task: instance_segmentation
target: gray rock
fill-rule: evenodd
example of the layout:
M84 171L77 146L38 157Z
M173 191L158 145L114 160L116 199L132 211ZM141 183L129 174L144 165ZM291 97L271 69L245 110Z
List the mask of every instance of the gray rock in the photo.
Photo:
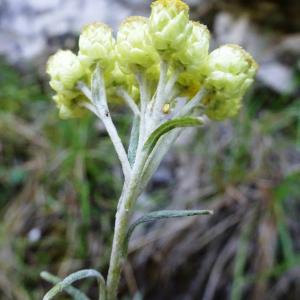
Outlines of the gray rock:
M97 21L105 22L116 29L123 19L132 14L139 14L147 12L148 3L144 2L131 1L119 0L102 0L98 1L92 0L3 0L0 3L0 55L5 55L11 62L29 61L47 51L48 47L48 41L56 37L72 34L77 35L85 24Z
M274 90L281 93L290 93L294 91L295 87L294 81L293 78L293 72L291 68L278 62L274 61L270 63L265 63L261 65L258 72L257 77L259 79L266 85L270 87Z

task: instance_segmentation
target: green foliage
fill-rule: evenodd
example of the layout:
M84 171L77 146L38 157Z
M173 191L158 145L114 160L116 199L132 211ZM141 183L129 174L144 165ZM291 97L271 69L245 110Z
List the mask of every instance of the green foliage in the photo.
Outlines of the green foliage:
M86 295L82 293L77 289L70 285L64 287L64 291L65 291L75 300L89 300L89 299ZM55 285L59 284L61 281L61 279L47 272L41 272L41 274L40 274L43 279Z
M100 292L101 297L98 299L105 300L105 281L103 277L98 271L92 269L88 269L86 270L81 270L77 272L71 274L61 281L59 282L50 290L47 293L43 298L43 300L49 300L53 299L56 295L65 290L70 294L70 291L75 300L85 300L86 298L83 294L73 289L75 288L70 289L71 285L76 281L91 277L94 277L98 280ZM41 273L41 277L45 277L45 273Z
M188 127L199 126L203 124L202 120L198 118L194 117L181 117L168 121L167 121L161 125L156 129L153 131L144 145L144 150L148 152L150 154L161 137L165 134L174 129L179 128Z
M136 227L144 223L152 222L155 221L163 219L175 218L179 218L192 216L207 215L212 215L213 213L212 211L208 210L163 210L159 211L156 211L148 213L138 219L129 227L126 238L124 248L126 248L127 250L128 243L132 234Z
M42 92L36 76L29 72L24 76L21 71L16 71L10 66L0 57L0 71L1 69L0 78L0 100L1 102L0 111L6 111L14 113L18 113L19 115L26 116L27 114L27 109L32 106L32 102L36 104L41 98L41 97L45 98Z

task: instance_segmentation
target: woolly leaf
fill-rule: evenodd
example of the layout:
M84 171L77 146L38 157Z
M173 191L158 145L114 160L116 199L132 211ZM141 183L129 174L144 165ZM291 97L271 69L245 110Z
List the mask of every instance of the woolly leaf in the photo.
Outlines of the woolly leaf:
M163 135L176 128L188 127L199 126L203 124L203 120L201 118L193 117L179 117L181 118L176 118L172 120L167 121L161 125L151 133L151 134L147 140L144 145L144 150L150 153L153 149L154 148L158 141Z
M100 293L100 298L101 300L105 300L105 281L103 277L98 271L91 269L87 269L85 270L81 270L77 272L73 273L68 276L63 280L56 284L53 288L49 290L45 296L44 295L43 300L50 300L54 298L57 294L63 291L67 288L73 283L79 280L90 277L96 277L99 283Z
M193 216L204 215L212 215L214 211L208 210L163 210L159 211L151 212L147 214L146 214L138 219L129 227L126 238L124 247L124 251L128 251L127 250L128 243L133 232L138 225L145 223L168 218L176 218Z
M66 287L65 290L69 295L73 297L74 300L90 300L86 295L76 288L70 285L71 286ZM44 271L45 272L41 272L40 276L45 280L50 283L54 284L54 285L59 283L61 280L60 278L49 273Z

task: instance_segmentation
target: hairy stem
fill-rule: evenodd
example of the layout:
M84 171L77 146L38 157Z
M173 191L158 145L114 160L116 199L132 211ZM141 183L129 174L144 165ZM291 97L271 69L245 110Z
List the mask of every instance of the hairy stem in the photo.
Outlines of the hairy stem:
M147 83L145 79L141 74L137 74L137 80L139 84L140 90L140 95L141 93L140 99L141 105L140 103L141 109L140 124L139 135L138 150L136 151L140 151L143 144L144 143L147 132L147 121L148 107L147 105L149 101L150 96L147 87Z
M95 114L102 121L111 140L121 164L121 165L125 180L125 182L128 182L131 172L131 167L127 155L126 151L111 117L107 103L107 99L103 77L101 70L98 66L93 75L92 91L83 82L79 82L77 86L84 94L90 101L83 104L83 106Z
M124 252L124 244L127 234L129 220L134 204L161 161L163 157L180 133L182 129L177 129L164 138L159 142L160 148L156 147L149 157L147 152L143 148L144 143L151 131L159 125L160 121L161 108L169 94L170 94L178 77L178 73L174 73L168 81L167 78L168 64L162 60L161 65L161 74L152 109L152 115L150 112L151 107L147 105L150 97L145 80L140 74L136 74L140 86L141 96L140 121L139 138L135 161L132 168L130 177L128 182L125 182L121 196L119 200L116 216L112 249L109 267L106 290L107 292L107 300L116 300L120 278L122 263L126 255ZM185 108L186 112L190 110L200 101L201 95L199 91L192 102L192 104Z
M186 115L190 113L201 101L205 93L205 90L202 88L199 89L199 90L191 100L187 102L179 112L177 115L180 116Z
M128 185L125 184L123 190L121 197L120 197L118 209L116 215L114 234L111 256L110 260L108 276L107 281L107 300L116 300L120 277L121 271L122 262L124 258L125 253L123 252L123 248L126 237L128 226L129 218L131 214L132 209L140 193L140 189L139 189L141 177L140 175L146 161L146 154L144 151L140 151L137 156L132 172L132 176L131 177Z
M167 81L167 75L169 66L167 62L163 60L161 60L160 67L160 76L156 92L155 96L154 101L153 107L152 114L154 117L160 114L162 106L163 106L164 98L164 92Z
M127 104L134 114L135 115L140 116L140 111L138 107L133 99L124 89L120 88L119 87L117 94L124 99Z
M125 183L127 182L130 177L131 172L131 168L129 162L125 149L116 129L116 128L113 123L109 113L108 110L103 117L101 119L111 139L122 166L123 171L125 179Z
M126 182L128 181L131 171L131 169L127 155L122 142L114 125L111 118L110 118L108 110L104 115L101 115L95 106L90 103L85 103L83 106L92 112L101 119L113 144L119 159L120 160Z

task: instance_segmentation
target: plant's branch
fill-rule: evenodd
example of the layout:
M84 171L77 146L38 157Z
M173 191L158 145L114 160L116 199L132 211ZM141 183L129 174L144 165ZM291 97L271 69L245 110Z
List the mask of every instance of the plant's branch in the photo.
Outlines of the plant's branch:
M161 113L161 109L165 100L164 97L164 93L165 87L167 80L167 75L169 67L168 63L162 59L160 65L160 76L157 88L155 95L152 111L152 116L155 116L160 114Z
M84 82L80 81L81 82L78 82L77 87L91 102L92 100L92 95L91 91L88 87Z
M176 116L183 116L189 114L201 101L205 93L205 89L201 88L199 90L194 97L183 106Z
M95 104L84 102L86 103L82 103L81 106L87 109L91 112L95 114L99 119L100 117L100 116L95 106L93 105Z
M154 103L154 105L152 117L152 122L151 130L152 130L161 123L162 120L166 118L166 117L163 112L163 108L164 104L168 101L172 102L171 101L176 95L178 91L174 88L180 73L180 69L175 70L171 75L169 79L167 79L168 65L162 61L161 64L161 74L156 96Z
M141 118L145 117L145 114L148 101L148 97L146 84L145 79L141 72L137 72L136 74L136 78L138 82L140 89L140 102Z
M180 113L183 108L186 104L189 99L189 97L177 97L174 99L175 105L175 106L173 110L172 109L171 118L180 116Z
M134 114L135 115L140 116L140 111L138 107L133 99L123 88L119 88L117 92L119 96L123 98Z
M140 89L140 97L141 109L140 126L139 135L138 150L139 152L147 135L148 109L148 105L150 98L149 92L145 78L142 74L138 73L136 76Z
M104 83L103 81L101 72L99 71L97 78L93 79L100 85L96 87L98 91L95 93L98 97L93 97L92 98L93 93L85 84L81 83L77 86L87 97L91 97L90 99L91 103L86 102L82 105L92 112L99 118L100 118L104 125L110 137L121 164L126 183L130 177L131 172L131 168L128 159L124 146L119 136L116 128L112 121L108 107L107 102Z
M177 68L176 72L175 70L171 77L168 81L166 85L164 93L166 98L167 97L169 96L172 91L177 80L179 76L180 72Z
M104 116L103 115L101 119L106 128L107 131L111 139L122 166L123 171L125 179L125 182L129 182L128 181L131 175L131 169L127 155L125 149L116 129L111 119L109 111L107 111Z

